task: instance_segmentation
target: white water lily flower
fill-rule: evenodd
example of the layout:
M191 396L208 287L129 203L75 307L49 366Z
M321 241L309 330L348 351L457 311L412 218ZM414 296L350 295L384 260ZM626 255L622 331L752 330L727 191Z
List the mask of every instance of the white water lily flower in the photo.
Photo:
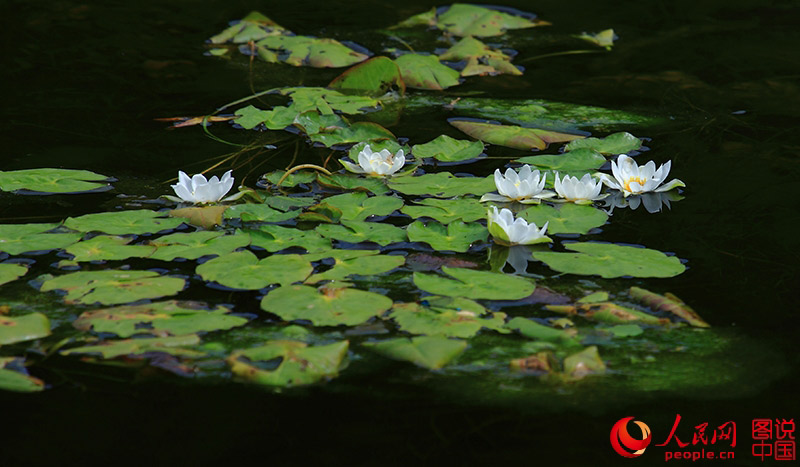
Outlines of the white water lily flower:
M489 201L508 202L515 201L526 204L539 203L541 199L548 198L555 196L554 192L544 189L546 181L546 174L542 175L538 170L532 170L530 166L526 164L517 172L509 167L504 174L497 168L494 175L495 184L499 194L487 193L481 198L481 202Z
M233 186L234 180L230 169L219 180L216 175L207 180L202 174L196 174L190 178L187 174L182 171L177 172L179 181L176 185L171 185L177 197L169 196L166 197L178 202L186 202L197 204L215 202L222 200L223 196L228 193ZM238 198L241 193L225 199L225 201Z
M379 152L373 152L368 144L358 153L358 158L359 166L353 163L345 160L339 160L349 172L383 177L390 176L402 168L405 163L405 157L404 152L401 148L394 156L388 149L383 149Z
M650 161L642 166L638 166L634 160L625 154L620 154L616 162L611 162L613 178L607 174L596 174L607 187L622 191L625 196L640 194L650 192L665 192L677 187L686 187L682 181L675 179L663 185L671 167L671 161L663 164L656 170L654 161Z
M567 175L560 179L558 172L556 172L554 186L555 190L559 197L568 202L572 202L578 204L589 204L593 201L602 199L608 196L608 194L600 194L603 184L601 181L594 178L590 174L586 174L580 179Z
M526 245L553 241L545 235L549 222L546 222L540 230L535 223L529 223L520 217L515 219L513 213L508 209L504 208L498 212L497 207L492 206L487 215L488 221L488 229L492 236L502 244L509 245Z

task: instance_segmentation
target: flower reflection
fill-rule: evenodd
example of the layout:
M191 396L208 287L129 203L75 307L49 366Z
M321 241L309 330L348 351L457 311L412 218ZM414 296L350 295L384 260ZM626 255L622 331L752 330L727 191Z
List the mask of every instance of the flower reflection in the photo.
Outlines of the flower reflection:
M622 192L615 192L610 196L603 200L607 213L612 214L614 208L629 208L635 211L641 204L650 213L654 213L661 212L664 207L671 210L671 202L681 201L684 197L673 191L657 193L653 192L625 197Z

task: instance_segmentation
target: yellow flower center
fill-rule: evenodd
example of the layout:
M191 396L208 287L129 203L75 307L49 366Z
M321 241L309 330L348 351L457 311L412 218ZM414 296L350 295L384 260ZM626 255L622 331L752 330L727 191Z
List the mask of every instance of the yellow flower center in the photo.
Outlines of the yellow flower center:
M631 177L624 183L624 187L625 191L631 192L634 190L631 190L630 185L631 183L635 182L639 183L640 186L644 186L646 180L640 177Z

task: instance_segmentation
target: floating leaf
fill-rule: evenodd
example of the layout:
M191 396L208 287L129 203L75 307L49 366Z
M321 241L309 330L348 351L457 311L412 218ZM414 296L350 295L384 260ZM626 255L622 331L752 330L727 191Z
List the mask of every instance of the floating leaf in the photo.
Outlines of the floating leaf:
M43 390L45 385L43 381L27 374L27 371L24 366L24 361L22 358L10 357L0 357L0 389L9 391L20 392L34 392Z
M0 191L8 191L25 190L42 193L81 193L89 191L111 189L109 183L99 183L110 180L107 176L84 170L45 168L10 171L0 171Z
M183 347L196 345L200 343L200 338L195 334L180 336L137 338L118 340L105 340L91 345L60 351L64 355L97 355L103 358L108 359L129 355L137 355L155 353L164 353L177 356L196 357L205 356L202 352L187 349Z
M534 252L533 257L559 272L585 275L599 275L605 278L609 278L625 276L642 277L670 277L678 275L684 271L685 267L677 257L667 255L659 251L643 248L603 243L570 243L563 245L568 249L579 253Z
M212 44L221 44L226 42L241 43L246 43L253 40L257 40L270 35L289 33L284 28L280 26L271 19L256 11L252 11L242 19L233 23L233 24L222 32L209 39Z
M342 225L330 225L326 224L320 225L316 228L317 232L326 237L346 242L357 243L368 241L377 243L382 246L406 241L406 232L402 229L390 224L379 223L375 222L351 221L342 221Z
M312 275L305 283L312 284L325 280L339 280L354 275L360 275L365 276L385 273L403 265L405 261L405 257L399 256L378 255L374 256L366 256L349 259L336 259L333 267L327 271L317 274Z
M547 169L571 175L578 173L585 173L599 169L606 162L606 158L598 152L592 149L585 148L583 149L578 149L558 155L544 155L528 156L517 159L517 162L532 165L540 169Z
M415 285L425 291L433 294L474 299L505 300L516 300L524 298L532 294L535 288L534 282L518 277L504 274L485 271L478 271L461 268L452 268L444 266L441 270L455 279L450 279L434 274L414 273L413 278Z
M488 234L488 230L482 224L476 223L466 223L459 221L454 221L445 226L435 221L424 223L420 221L416 221L407 227L407 234L410 241L428 243L433 248L438 251L450 251L465 252L476 242L486 241Z
M215 206L192 207L175 209L168 212L170 217L180 218L192 225L207 229L211 229L218 225L222 224L223 213L228 209L228 206L222 206L219 205Z
M534 339L574 345L580 341L576 337L576 333L572 330L563 330L544 325L530 319L521 317L515 317L506 324L507 328L517 331L524 336Z
M609 332L610 332L617 338L634 337L640 335L644 332L640 326L636 324L620 324L604 329Z
M147 257L156 251L156 247L145 245L129 245L133 238L100 235L87 240L81 241L65 248L66 252L74 256L73 261L79 262L94 261L105 261L122 260L134 257Z
M81 234L65 233L42 233L57 228L58 224L52 224L6 224L0 225L0 252L4 252L12 255L17 255L28 252L39 251L46 251L65 247L74 243L80 240Z
M504 125L466 120L449 119L449 123L470 136L488 143L524 150L533 149L546 149L547 144L577 140L586 136L558 132L551 130L535 128L526 128L518 126Z
M434 158L443 162L456 162L468 160L476 158L481 155L484 149L484 144L480 141L457 140L446 135L442 135L427 143L413 146L413 154L418 158Z
M108 305L127 303L145 299L152 299L176 294L184 288L186 280L176 277L160 276L157 272L137 270L106 270L102 271L79 271L55 277L47 275L41 276L38 280L43 280L40 290L44 292L56 290L66 291L65 302L69 304L92 304L96 303Z
M260 260L252 252L244 250L217 257L198 266L195 271L205 280L214 282L233 289L256 290L275 284L285 285L304 280L312 273L313 269L310 263L299 255L272 255Z
M28 268L25 264L7 263L2 263L0 266L0 285L11 282L26 274L28 272Z
M248 230L254 246L262 248L270 252L277 252L292 247L300 247L309 252L329 249L331 245L330 240L321 237L320 234L313 230L301 230L294 228L284 227L273 225L265 225L256 230Z
M407 195L418 195L433 196L441 198L450 198L467 194L482 195L495 189L495 183L492 176L484 177L457 177L448 172L440 172L425 175L392 179L389 183L389 187Z
M552 352L543 351L527 357L510 360L510 368L514 370L519 370L531 372L539 372L550 373L552 372L554 356L553 356Z
M266 180L277 186L280 180L280 187L289 188L294 187L300 184L307 184L313 182L316 178L316 173L312 171L298 171L290 174L284 178L286 171L284 170L276 170L262 176L262 180Z
M341 220L350 220L363 221L372 216L386 216L399 209L403 206L403 200L394 196L376 196L370 197L365 193L361 192L359 193L346 193L325 198L323 202L342 211Z
M301 212L298 210L292 210L285 212L279 211L266 204L247 203L231 206L225 211L224 215L225 219L240 219L244 222L280 222L297 217Z
M592 149L600 153L613 155L627 153L631 151L638 150L642 145L642 141L638 138L627 132L618 132L603 138L588 138L581 140L572 141L565 146L566 151L571 151L579 149Z
M582 351L571 355L565 358L563 363L564 369L564 373L573 379L580 379L591 374L603 374L606 370L606 366L600 357L596 346L591 346L586 348Z
M48 317L41 313L30 313L25 315L14 317L0 315L0 345L8 344L36 339L51 335L50 324Z
M491 48L479 40L472 37L465 37L445 52L439 56L440 60L461 61L467 61L466 66L460 71L463 77L476 75L497 74L502 73L516 75L522 75L522 71L511 63L511 57L498 50Z
M270 386L291 387L312 384L336 377L341 369L349 347L349 341L342 341L326 345L310 346L303 342L283 340L285 341L271 341L262 346L235 352L227 359L233 374L247 381ZM277 361L281 362L273 369L266 370L260 365L252 362L264 363Z
M568 314L579 314L586 318L601 322L613 324L626 324L632 322L638 322L646 324L659 325L669 324L669 320L661 318L630 308L609 302L591 302L593 303L578 304L574 306L564 305L546 305L547 310Z
M316 203L315 198L305 197L275 196L269 196L264 199L264 203L278 210L285 212L297 207L307 207Z
M422 25L425 26L435 26L437 19L437 10L435 6L428 11L412 16L401 22L389 28L390 29L404 28Z
M486 218L486 207L474 198L468 198L445 200L431 198L416 201L423 206L406 205L400 211L416 219L422 217L429 217L443 224L448 224L454 221L459 220L465 222L472 222L477 220Z
M568 233L587 234L592 228L599 227L605 224L608 218L608 214L602 210L589 206L566 203L556 207L542 204L530 207L521 212L518 216L529 222L533 222L538 226L542 226L545 222L549 222L547 233L552 234Z
M419 336L411 338L398 338L375 342L365 342L363 346L389 358L410 362L422 367L434 370L442 368L459 355L467 348L467 341L451 339L441 336Z
M370 250L331 249L323 251L319 251L303 255L306 260L311 262L318 261L329 258L336 260L345 260L367 256L376 255L380 253L380 250Z
M357 325L383 313L392 306L392 301L387 297L376 293L348 288L329 288L325 287L317 288L304 285L293 285L280 287L269 292L261 301L261 308L275 314L288 321L297 320L306 320L317 326Z
M648 306L654 310L673 314L687 321L691 326L707 328L711 326L706 322L691 308L673 294L668 293L663 296L638 287L631 287L628 292L632 298Z
M356 93L362 95L382 96L394 88L398 89L401 96L405 91L405 84L396 63L387 57L380 56L372 58L349 69L333 80L327 87L345 92Z
M329 187L341 189L347 191L369 191L377 195L381 195L390 191L383 179L375 178L367 178L349 174L334 174L330 175L318 174L318 182L322 185Z
M458 36L469 36L482 37L503 35L507 30L533 27L550 23L539 21L520 16L515 16L504 12L475 5L463 4L452 4L444 13L438 15L437 27L448 33Z
M442 90L460 84L459 78L460 74L458 71L452 69L441 63L437 57L433 55L424 55L412 53L407 53L395 59L395 63L399 67L403 80L408 87L413 88L429 90Z
M203 303L172 300L168 301L101 309L84 312L73 323L74 328L84 331L93 331L97 333L113 333L121 337L129 337L138 333L151 333L159 336L192 334L197 332L223 330L246 324L248 319L227 314L232 310L221 306L208 310Z
M333 68L348 66L366 60L368 56L350 48L333 39L302 36L272 35L257 41L255 45L260 56L268 61L278 61L295 66L308 66L320 68L333 67Z
M295 117L294 124L303 130L313 142L320 143L327 147L343 144L386 139L397 139L390 131L375 123L367 122L348 123L345 119L337 115L323 115L316 112L307 112Z
M607 50L611 50L613 44L617 37L613 29L607 29L596 33L587 33L585 32L575 37L579 38L590 42Z
M174 229L182 224L184 220L164 217L165 213L148 210L127 210L129 211L106 212L93 214L89 214L74 218L70 217L64 223L65 227L81 232L97 231L113 235L145 234Z
M248 246L250 242L250 236L238 232L234 235L228 235L223 231L196 231L198 232L178 233L167 235L151 241L149 244L156 247L156 251L148 258L158 260L171 261L177 258L183 258L191 260L210 255L223 255L231 252L238 248Z
M401 330L411 334L438 335L449 337L469 338L475 335L483 328L487 328L503 333L509 332L504 327L505 313L489 313L484 317L480 316L481 311L471 311L470 308L484 310L481 306L467 299L440 297L438 301L448 300L447 307L430 305L428 308L416 303L398 303L394 305L393 310L389 317L395 321ZM463 304L465 309L461 309Z
M346 114L354 115L378 109L379 100L363 95L348 95L332 89L317 87L290 87L281 89L280 94L291 96L292 102L291 108L295 109L295 115L309 111L316 111L323 115L332 115L336 111Z
M234 114L237 115L233 122L249 130L254 128L260 124L267 122L271 119L275 112L260 109L252 105L248 105L248 106L235 110ZM291 124L293 118L290 118L286 124L277 128L272 128L272 125L267 127L271 129L281 129Z

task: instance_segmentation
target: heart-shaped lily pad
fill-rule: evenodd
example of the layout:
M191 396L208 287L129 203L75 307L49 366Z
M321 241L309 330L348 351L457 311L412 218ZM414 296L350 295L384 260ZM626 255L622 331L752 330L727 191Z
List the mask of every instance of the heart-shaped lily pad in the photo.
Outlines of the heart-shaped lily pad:
M286 172L285 170L276 170L263 175L261 180L265 180L276 186L280 181L280 186L286 188L294 187L300 184L307 184L313 182L316 178L316 173L312 171L298 171L291 173L287 176L285 176Z
M13 281L26 274L29 268L24 264L8 263L2 263L0 266L0 285Z
M82 331L93 331L99 333L113 333L121 337L129 337L138 333L151 333L159 336L192 334L203 331L212 331L228 329L246 324L248 319L227 314L232 310L221 306L208 310L203 303L171 300L168 301L101 309L84 312L73 322L73 326Z
M330 269L324 272L312 275L305 283L313 284L323 280L340 280L352 275L364 275L362 276L381 274L392 270L403 265L406 259L401 256L377 255L373 256L372 255L346 259L336 259L334 266Z
M416 221L407 227L407 234L410 241L417 242L425 242L438 251L450 251L465 252L471 247L473 243L484 241L488 238L488 231L485 226L479 223L466 223L459 221L454 221L445 226L435 221L424 223L420 221Z
M122 260L134 257L147 257L156 251L156 246L140 245L128 245L134 238L114 236L99 235L88 240L82 241L69 246L64 250L68 253L74 256L73 260L78 262L95 261L105 261Z
M270 62L281 62L296 66L308 66L320 68L333 67L345 67L366 60L368 56L350 48L333 39L304 36L272 35L264 38L255 43L259 57Z
M413 53L407 53L395 59L396 64L400 70L403 80L407 87L428 90L442 90L460 84L459 77L461 73L441 63L436 55L425 55Z
M59 224L5 224L0 226L0 252L4 252L12 255L16 255L28 252L37 251L44 251L66 247L80 240L81 235L72 233L44 233L57 227Z
M479 200L475 198L461 198L446 200L431 198L415 201L422 206L407 205L402 207L401 212L410 216L416 219L423 217L429 217L443 224L448 224L454 221L459 220L465 222L472 222L477 220L486 218L487 213L485 205L481 204Z
M437 173L397 178L389 181L389 187L407 195L417 195L432 196L442 198L450 198L467 194L482 195L496 189L493 176L483 177L457 177L448 172Z
M418 158L432 158L444 162L456 162L468 160L476 158L481 155L484 149L484 144L480 141L459 140L445 135L441 135L428 143L413 145L413 154Z
M45 168L10 171L0 171L0 191L7 191L25 190L43 193L81 193L89 191L112 189L108 183L100 183L110 180L107 176L84 170Z
M518 126L504 125L467 120L450 119L449 123L470 136L488 143L524 150L535 149L545 149L549 143L565 142L584 138L586 136L559 132L552 130L537 128L526 128Z
M257 40L271 35L289 33L286 29L282 27L269 18L257 11L253 11L240 20L232 22L230 26L220 33L209 39L209 43L220 44L227 42L232 42L238 44L244 44L250 41Z
M147 234L167 230L175 229L184 222L180 219L164 217L166 213L161 213L149 210L127 210L129 211L106 212L93 214L89 214L74 218L70 217L64 223L65 227L81 232L97 231L112 235Z
M8 344L36 339L51 335L50 324L48 317L41 313L30 313L25 315L13 317L0 315L0 345Z
M568 203L555 207L544 205L539 205L528 208L522 212L518 216L529 222L533 222L538 226L542 226L545 222L549 222L547 233L552 234L569 233L586 234L593 228L603 226L608 218L607 213L591 206Z
M227 359L233 374L242 379L247 381L270 386L292 387L311 384L336 377L341 369L349 347L349 341L343 341L325 345L310 346L302 342L287 340L269 341L266 345L235 352ZM276 367L268 369L263 368L265 363L279 361Z
M246 250L230 253L213 259L198 266L196 272L205 280L214 282L233 289L256 290L275 284L285 285L304 280L310 275L313 269L310 263L299 255L272 255L260 260L251 252Z
M261 308L275 314L288 321L297 320L306 320L317 326L357 325L383 313L392 306L392 301L386 296L371 292L347 288L333 288L323 287L319 288L303 285L293 285L280 287L269 292L261 301Z
M322 237L320 234L313 230L300 230L296 228L285 227L274 225L264 225L255 230L248 230L253 246L262 248L270 252L277 252L292 247L300 247L310 252L329 249L331 245L330 240Z
M43 390L45 386L44 382L37 378L30 376L25 368L23 359L15 357L0 357L0 389L8 391L21 392L34 392Z
M239 219L245 222L280 222L297 217L301 212L298 210L290 210L286 212L279 211L266 204L245 203L232 206L225 210L224 215L224 219Z
M606 158L600 153L592 149L586 148L582 149L577 149L558 155L544 155L528 156L518 159L517 162L528 164L540 169L558 171L562 174L566 173L572 175L576 173L584 173L597 170L606 162Z
M372 216L385 216L390 214L403 206L403 202L400 198L390 195L376 196L369 197L366 193L360 192L354 193L346 193L325 198L323 202L342 211L341 220L350 220L363 221Z
M406 241L406 231L393 225L389 224L373 222L355 221L342 221L342 225L322 224L316 228L317 232L326 237L346 242L357 243L368 241L377 243L382 246Z
M576 333L571 331L558 329L542 324L530 319L521 317L515 317L506 324L506 328L518 331L520 334L533 339L556 342L566 344L577 344L580 340L576 337Z
M380 196L390 191L383 179L375 178L367 178L351 174L332 174L330 175L318 174L318 182L322 185L328 187L336 188L347 191L368 191Z
M410 362L422 367L434 370L442 368L463 352L467 346L467 341L452 339L441 336L418 336L411 338L398 338L374 342L367 342L362 345L373 351L389 358Z
M436 335L451 337L469 338L475 335L483 328L487 328L503 333L510 332L504 328L505 313L489 313L485 316L481 316L479 311L470 311L470 303L480 306L474 302L463 298L456 298L440 297L435 299L443 306L436 306L427 300L425 301L431 306L427 307L417 303L396 303L389 317L397 323L400 329L411 334Z
M413 278L415 285L425 291L433 294L474 299L505 300L517 300L527 297L532 294L535 289L534 283L530 280L506 274L460 268L453 268L444 266L441 271L455 279L446 278L439 275L415 272Z
M402 96L405 91L405 84L401 76L400 71L396 63L387 57L378 56L352 67L329 83L329 88L360 95L382 96L396 87Z
M115 358L120 356L156 353L165 353L171 355L186 357L201 357L205 355L201 352L184 348L190 346L194 346L200 343L200 338L194 334L180 336L137 338L118 340L108 340L98 341L89 345L60 351L64 355L95 355L107 359Z
M625 276L642 277L673 277L683 272L686 268L677 257L667 255L659 251L643 248L605 243L570 243L563 246L578 253L540 252L534 252L533 257L559 272L584 275L599 275L605 278L609 278Z
M479 40L472 37L465 37L445 52L438 57L442 60L455 61L466 61L465 67L461 70L461 76L467 76L506 73L504 74L521 75L522 71L511 63L511 57L501 51L488 46Z
M273 208L277 209L284 212L297 208L307 207L316 204L316 200L311 197L283 196L276 195L278 196L266 196L263 202Z
M436 25L440 29L454 35L463 37L467 36L484 37L503 35L507 30L533 27L544 24L548 24L530 17L534 15L517 16L505 12L476 5L456 3L452 5L443 13L439 14Z
M101 271L80 271L54 277L49 275L40 276L42 292L61 290L66 292L64 299L67 304L93 304L97 303L107 305L127 303L145 299L152 299L176 294L183 289L186 283L184 279L174 277L162 276L153 271L133 270L105 270Z
M149 244L157 248L155 252L151 254L148 258L167 261L171 261L177 258L183 258L192 260L209 255L223 255L250 244L250 236L239 232L233 235L228 235L223 231L198 231L192 232L170 234L151 241Z
M642 140L627 132L618 132L603 138L587 138L582 140L572 141L566 145L566 150L571 151L579 149L591 149L604 154L614 155L621 154L640 149L642 146Z

